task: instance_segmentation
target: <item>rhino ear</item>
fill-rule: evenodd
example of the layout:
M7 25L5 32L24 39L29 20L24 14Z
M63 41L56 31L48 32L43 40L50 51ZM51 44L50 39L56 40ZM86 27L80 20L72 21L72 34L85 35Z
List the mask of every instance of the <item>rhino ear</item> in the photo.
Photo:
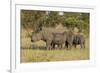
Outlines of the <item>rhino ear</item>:
M31 36L35 34L36 33L38 33L36 31L32 31L31 34Z

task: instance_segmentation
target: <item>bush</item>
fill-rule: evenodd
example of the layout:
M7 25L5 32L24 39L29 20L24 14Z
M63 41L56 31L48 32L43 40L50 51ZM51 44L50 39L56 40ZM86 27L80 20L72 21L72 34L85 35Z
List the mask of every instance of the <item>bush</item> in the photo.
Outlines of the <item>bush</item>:
M72 28L77 27L80 31L84 31L84 29L86 33L89 29L89 27L88 23L87 23L84 21L75 17L69 17L65 19L65 23L63 24L67 27L71 27Z

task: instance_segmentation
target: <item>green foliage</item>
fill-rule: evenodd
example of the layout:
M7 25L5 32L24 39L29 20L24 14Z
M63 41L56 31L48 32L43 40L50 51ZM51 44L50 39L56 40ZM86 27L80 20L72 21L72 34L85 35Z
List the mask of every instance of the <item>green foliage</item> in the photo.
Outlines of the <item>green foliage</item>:
M74 17L70 17L65 19L65 24L64 25L68 27L76 27L80 29L82 32L82 29L88 30L88 28L89 28L87 23L84 21L80 19Z
M65 26L68 27L74 28L75 27L79 28L81 32L82 31L89 32L89 13L85 13L75 12L64 12L64 15L59 15L59 12L55 11L38 11L34 10L36 11L30 10L21 10L21 24L22 28L29 29L33 29L34 31L39 30L40 30L40 28L44 26L47 27L53 27L59 24L60 23Z

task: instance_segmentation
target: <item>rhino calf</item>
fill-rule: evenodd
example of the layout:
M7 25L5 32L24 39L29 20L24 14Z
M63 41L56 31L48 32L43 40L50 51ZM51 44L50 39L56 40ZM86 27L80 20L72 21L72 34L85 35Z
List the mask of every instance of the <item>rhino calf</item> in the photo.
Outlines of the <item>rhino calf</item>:
M62 32L64 33L53 33L53 34L52 47L53 48L55 48L55 44L56 45L60 48L62 48L65 43L66 39L66 32Z
M76 34L74 35L73 44L76 49L76 45L80 45L81 48L85 48L85 39L83 35L79 34Z

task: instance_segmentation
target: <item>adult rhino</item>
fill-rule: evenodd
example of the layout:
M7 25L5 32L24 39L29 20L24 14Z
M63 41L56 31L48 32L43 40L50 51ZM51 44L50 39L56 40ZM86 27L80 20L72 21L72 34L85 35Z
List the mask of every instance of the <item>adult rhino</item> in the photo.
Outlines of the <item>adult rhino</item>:
M66 47L71 49L73 44L74 34L72 31L73 30L70 30L66 32L66 40L65 45Z
M39 31L35 33L33 32L32 31L31 42L35 42L41 40L45 41L46 43L46 47L48 50L52 48L51 44L53 39L53 37L52 33L45 31Z
M69 31L65 31L62 33L53 33L53 41L52 44L54 49L56 44L57 46L58 44L58 47L62 48L62 47L64 43L65 47L69 48L73 48L72 47L74 36L73 32L71 30Z

